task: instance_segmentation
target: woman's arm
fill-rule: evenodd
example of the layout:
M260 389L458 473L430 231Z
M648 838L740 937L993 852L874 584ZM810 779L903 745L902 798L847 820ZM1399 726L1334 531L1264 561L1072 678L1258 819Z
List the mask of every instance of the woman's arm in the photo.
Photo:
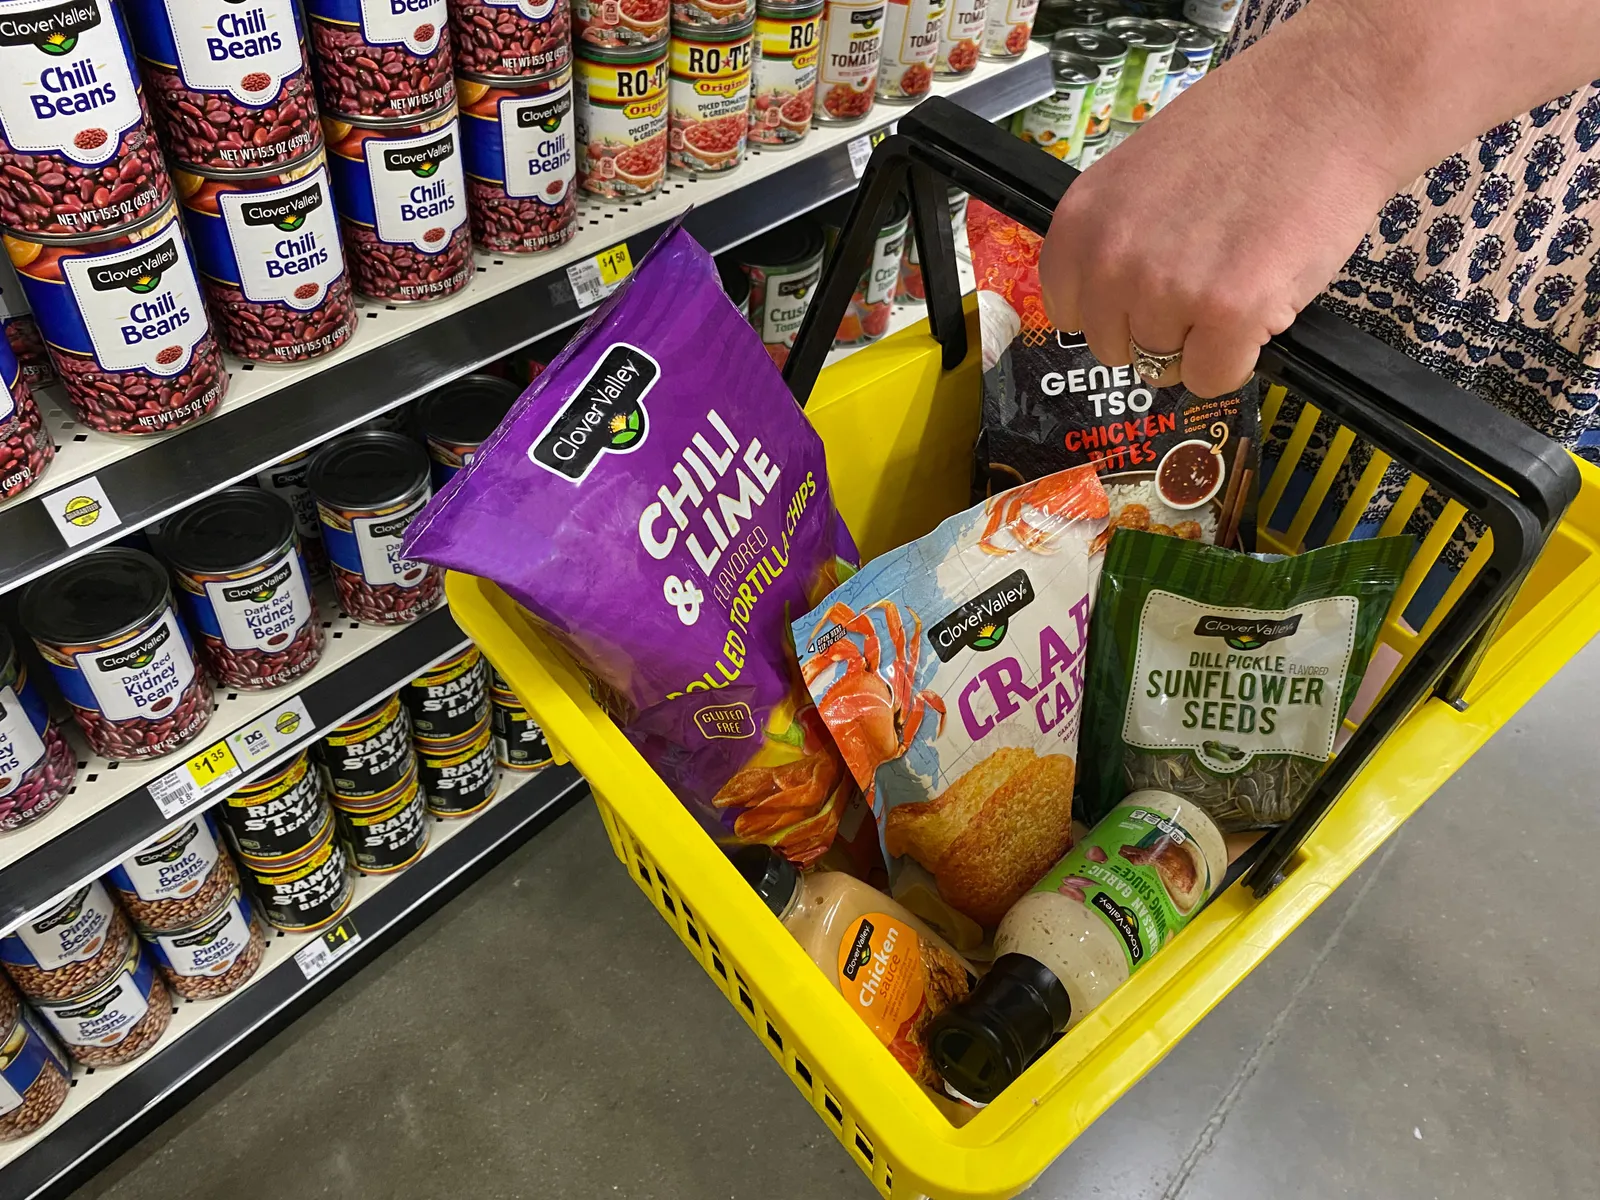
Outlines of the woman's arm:
M1261 346L1327 286L1392 194L1485 130L1600 76L1600 4L1593 0L1313 0L1306 9L1191 89L1072 185L1056 211L1040 264L1046 307L1059 329L1083 329L1096 356L1112 366L1130 363L1129 336L1153 353L1182 349L1181 381L1206 397L1233 389L1249 376Z

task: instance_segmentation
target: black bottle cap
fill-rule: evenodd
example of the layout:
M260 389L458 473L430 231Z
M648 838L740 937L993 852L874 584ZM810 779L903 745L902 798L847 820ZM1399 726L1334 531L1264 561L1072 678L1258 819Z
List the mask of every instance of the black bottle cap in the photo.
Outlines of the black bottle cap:
M1047 967L1029 956L1013 953L1002 955L966 999L946 1009L930 1024L928 1043L934 1065L949 1087L962 1097L980 1104L990 1103L1044 1051L1070 1020L1071 1006L1065 987Z
M799 872L795 865L779 853L766 846L745 846L733 852L729 858L735 868L775 915L781 916L791 901L799 882Z

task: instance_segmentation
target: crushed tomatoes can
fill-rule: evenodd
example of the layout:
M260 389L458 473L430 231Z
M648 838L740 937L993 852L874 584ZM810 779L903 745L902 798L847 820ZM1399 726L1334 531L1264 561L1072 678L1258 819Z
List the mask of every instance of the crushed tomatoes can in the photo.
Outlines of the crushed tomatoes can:
M876 94L878 99L896 103L914 103L929 93L948 0L888 0L887 4Z
M502 377L478 373L462 377L440 387L417 402L414 422L423 440L431 463L430 470L433 491L437 494L460 469L472 463L479 448L505 417L520 394L519 385Z
M458 73L496 79L520 79L549 73L567 66L571 58L571 17L569 0L452 0L449 5L454 56Z
M782 148L798 144L810 130L817 79L823 0L809 0L798 4L761 4L756 24L756 51L754 58L749 142L764 148Z
M0 338L0 502L19 494L35 483L55 456L55 449L32 393L32 388L6 341Z
M748 317L769 355L780 368L785 364L821 275L826 246L821 228L807 216L780 226L739 248L740 260L749 278Z
M275 870L252 867L248 870L249 885L268 924L285 932L304 933L317 931L337 921L349 906L353 897L353 882L350 876L347 856L330 820L310 851L300 860Z
M980 48L983 57L1001 59L1018 57L1026 50L1032 33L1034 19L1039 6L1039 0L988 0L985 22Z
M472 815L486 807L496 795L498 779L490 719L487 709L479 726L454 743L433 748L418 747L418 774L426 799L427 812L436 818L451 819Z
M309 752L303 751L293 756L286 766L226 796L218 809L225 829L241 861L248 867L268 871L278 871L306 858L320 841L332 814L324 794L322 776L311 763Z
M887 333L899 279L903 246L909 235L909 200L901 192L875 239L869 262L839 328L834 345L838 347L863 345L878 340Z
M573 0L574 44L581 55L593 48L610 50L646 47L664 49L669 27L669 0Z
M396 790L413 771L414 763L409 720L397 693L331 730L317 744L328 787L335 805L367 807Z
M977 64L989 0L947 0L942 19L939 46L934 62L934 73L943 76L961 76L971 73Z
M323 115L385 118L416 118L449 106L455 97L446 0L305 0L306 14L310 21L311 43L321 89Z
M749 122L754 16L738 25L709 25L675 33L671 40L669 74L669 165L695 175L725 173L739 166L744 156Z
M364 875L383 875L401 871L416 861L426 849L429 833L426 817L426 801L414 768L399 789L383 797L380 804L356 808L335 802L336 823L356 871Z
M512 83L462 78L463 128L467 200L475 240L486 249L503 253L535 253L563 246L576 232L576 141L572 71L564 66L550 75Z
M645 198L659 191L666 169L668 114L668 47L665 41L653 47L611 50L581 46L574 65L574 85L576 134L580 149L578 176L582 188L600 199L623 202Z
M489 715L489 680L487 664L476 645L470 646L423 673L402 689L401 696L410 716L414 739L419 749L451 746L472 735Z
M49 716L47 703L28 676L27 666L6 630L0 626L0 832L26 825L50 812L68 794L75 777L75 757L63 734Z
M887 0L827 0L823 17L822 41L814 106L814 119L828 123L849 124L862 120L870 110L875 98L880 64Z

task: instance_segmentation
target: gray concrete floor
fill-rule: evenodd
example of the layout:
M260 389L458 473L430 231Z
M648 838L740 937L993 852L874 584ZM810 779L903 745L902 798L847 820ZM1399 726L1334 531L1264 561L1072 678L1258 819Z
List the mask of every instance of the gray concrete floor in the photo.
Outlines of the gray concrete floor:
M1594 951L1600 894L1592 869L1600 834L1596 797L1600 711L1600 641L1590 647L1155 1070L1070 1148L1029 1194L1030 1200L1253 1200L1271 1197L1564 1198L1600 1195L1600 956ZM876 1194L634 888L624 883L587 802L516 854L79 1192L79 1200L378 1198L624 1197L630 1200L794 1200Z

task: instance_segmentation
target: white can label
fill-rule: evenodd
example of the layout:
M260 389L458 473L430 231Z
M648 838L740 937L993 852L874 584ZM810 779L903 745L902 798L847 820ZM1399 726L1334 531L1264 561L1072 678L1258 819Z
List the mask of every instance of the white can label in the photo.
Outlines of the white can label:
M181 898L194 892L209 875L220 855L220 850L203 821L190 821L153 844L123 860L118 868L126 878L128 889L141 899L150 902Z
M556 91L536 98L500 100L499 111L504 163L504 187L508 196L534 199L551 206L561 203L573 186L575 178L573 96L569 82Z
M378 238L388 244L409 244L426 253L438 253L467 218L458 121L452 119L447 126L415 137L391 140L368 138L363 144Z
M426 503L429 498L425 495L401 511L374 518L357 517L352 520L363 579L374 586L394 585L408 588L418 586L427 576L426 564L409 560L401 556L401 545L404 533L413 517Z
M361 24L365 40L373 45L400 44L417 56L431 55L438 46L448 20L446 0L360 0Z
M945 8L937 64L940 71L968 71L976 64L969 59L976 54L978 42L982 36L987 8L986 0L948 0ZM972 43L969 51L952 59L952 51L965 43Z
M825 12L822 50L815 104L818 115L838 120L849 120L864 116L869 109L879 69L886 4L831 0Z
M262 573L249 580L209 581L204 584L206 597L212 607L222 639L230 649L281 652L311 618L311 603L308 586L301 572L299 556L293 547Z
M821 265L810 264L801 270L792 272L771 272L767 274L763 306L762 341L768 345L783 345L792 347L814 291L820 281Z
M114 908L109 895L99 882L93 882L78 891L64 903L48 913L23 924L15 932L41 969L49 971L91 959L104 948L105 937L113 922Z
M990 0L987 11L982 50L985 55L1007 57L1020 55L1026 48L1040 0Z
M123 133L139 125L143 116L131 65L108 0L69 0L65 3L0 2L0 121L7 143L22 153L59 153L82 165L104 164L118 153Z
M125 970L107 989L91 1002L58 1007L44 1006L42 1011L65 1043L88 1047L104 1047L119 1044L148 1011L148 996L140 991L131 973Z
M8 796L19 786L24 775L45 758L45 747L29 716L13 689L8 686L0 689L0 798Z
M158 935L153 939L159 956L175 975L188 977L216 976L227 972L248 948L251 935L249 913L243 902L236 895L223 911L200 927L182 932Z
M195 665L173 611L169 608L147 635L105 651L84 652L76 655L76 666L105 719L118 721L136 718L157 719L175 709L183 692L195 678Z
M345 272L337 220L325 168L321 165L309 175L286 186L264 191L220 193L218 201L238 266L241 289L246 299L258 303L281 303L300 311L308 311L323 303L328 287Z
M16 411L16 404L10 388L4 382L0 380L0 426L3 426L12 419ZM0 795L6 794L0 790Z
M173 376L187 369L195 346L208 333L204 307L187 245L176 225L170 224L153 240L101 254L62 258L60 268L84 322L97 363L107 371L144 370L160 376Z
M892 299L898 280L902 249L907 236L909 225L901 224L880 235L876 240L863 295L865 304L878 304Z
M255 0L246 8L236 0L218 4L193 0L164 0L182 79L191 89L227 92L245 105L266 105L277 95L283 80L301 70L303 61L291 0Z

